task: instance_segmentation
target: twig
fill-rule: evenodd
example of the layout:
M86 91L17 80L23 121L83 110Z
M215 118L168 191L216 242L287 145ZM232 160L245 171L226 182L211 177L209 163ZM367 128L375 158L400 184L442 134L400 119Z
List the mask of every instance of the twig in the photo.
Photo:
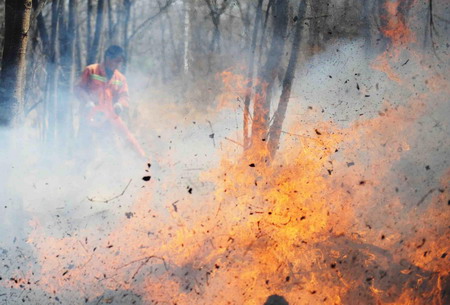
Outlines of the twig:
M207 120L208 123L210 127L212 134L211 133L210 138L212 138L214 147L216 146L215 143L214 135L215 135L212 125L211 121Z
M243 147L243 144L240 143L227 137L224 137L225 139L242 147Z
M306 137L301 135L290 133L285 131L281 131L282 133L292 136L301 137L299 138L303 138Z
M78 240L79 243L82 247L86 253L89 253L84 246L80 240Z
M221 211L222 203L221 201L219 204L219 206L216 213L215 217L217 217L220 211Z
M180 201L178 200L177 200L171 204L174 209L175 212L178 212L178 208L176 204Z
M128 183L121 193L109 199L105 200L100 200L93 198L87 197L88 200L92 202L98 202L107 203L120 197L123 196L130 184L131 184L132 180L131 178Z
M78 267L78 269L81 269L87 266L87 263L88 265L94 256L94 254L91 254L90 258L83 264Z
M416 206L417 206L421 205L430 194L433 193L435 189L432 189L428 191L421 199L417 204Z
M138 262L145 260L148 262L148 260L152 258L156 258L162 260L166 269L167 270L168 270L166 262L164 258L157 256L153 255L142 258L134 260L120 267L116 268L116 270L117 270L121 269Z
M143 267L148 263L151 258L152 257L148 257L137 269L133 275L131 279L135 279L136 276L142 268Z
M143 261L139 266L133 275L131 279L134 279L142 268L153 258L156 258L162 260L166 271L168 271L168 268L166 262L164 258L152 255L152 256L145 257L128 263L116 269L118 270L133 264L137 262Z
M26 110L25 111L25 117L27 117L32 110L33 110L44 101L42 98L41 100L37 102Z
M96 305L101 304L99 303L103 300L104 296L101 296L99 300L97 301Z

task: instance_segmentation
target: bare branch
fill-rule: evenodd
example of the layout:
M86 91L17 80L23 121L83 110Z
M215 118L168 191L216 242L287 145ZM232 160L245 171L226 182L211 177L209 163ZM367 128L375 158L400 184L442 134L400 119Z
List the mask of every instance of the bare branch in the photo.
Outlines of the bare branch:
M159 11L154 15L150 17L143 22L135 29L134 33L129 36L127 40L130 41L145 27L149 25L151 23L160 15L170 7L175 1L176 0L168 0L164 6L160 7Z
M121 193L109 199L105 200L100 200L93 198L87 197L88 200L92 202L98 202L107 203L124 195L124 194L131 183L132 181L132 179L130 179L128 183Z
M42 11L46 4L47 4L48 0L40 0L38 4L34 11L32 12L31 19L33 22Z

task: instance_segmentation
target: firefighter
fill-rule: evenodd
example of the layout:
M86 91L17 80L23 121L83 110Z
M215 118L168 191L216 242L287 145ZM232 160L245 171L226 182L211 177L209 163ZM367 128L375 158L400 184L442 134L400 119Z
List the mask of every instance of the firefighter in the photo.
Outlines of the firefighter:
M79 139L84 150L89 149L94 149L100 147L108 150L113 149L116 143L115 136L117 133L123 139L132 145L137 152L143 157L144 153L134 137L129 131L121 117L126 114L129 104L128 86L125 76L118 70L125 59L124 51L121 47L113 45L108 48L105 53L103 62L87 66L84 70L75 88L75 94L80 102Z
M93 109L97 106L101 106L108 110L113 110L118 116L122 113L124 108L128 108L128 87L126 79L124 75L120 73L118 69L125 60L124 51L121 47L113 45L108 48L104 55L104 62L90 65L85 68L76 87L76 97L80 100L81 106L80 112L81 116L81 120L86 120L83 124L92 124L94 120L93 115ZM82 127L80 121L80 128Z

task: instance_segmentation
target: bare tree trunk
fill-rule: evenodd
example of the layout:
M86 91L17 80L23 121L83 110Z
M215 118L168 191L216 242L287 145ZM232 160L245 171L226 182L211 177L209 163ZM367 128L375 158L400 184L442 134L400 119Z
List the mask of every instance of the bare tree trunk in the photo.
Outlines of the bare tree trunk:
M212 38L210 45L210 49L211 51L215 51L216 49L220 51L220 35L221 37L220 28L220 19L222 14L224 13L228 6L230 2L225 0L223 1L221 6L219 8L217 1L209 0L205 0L206 3L210 11L211 19L212 22L214 27L214 30Z
M45 20L41 12L36 17L38 30L41 40L42 45L42 49L44 53L46 52L46 48L50 43L50 42L47 29L45 24ZM33 0L32 2L33 6L34 11L38 8L39 2L38 0Z
M180 68L182 65L182 61L181 56L178 50L177 46L175 42L174 33L172 23L172 19L168 11L164 11L168 21L168 25L170 41L171 46L173 51L173 55L172 55L176 63L175 67L176 68L172 70L177 74L181 73L181 69Z
M258 75L261 73L262 65L263 50L264 48L266 38L266 34L267 26L270 14L271 11L273 6L274 0L269 0L267 5L265 17L264 18L264 22L262 26L262 33L260 37L259 50L258 62L257 66L259 67L258 71Z
M56 80L56 116L56 132L55 137L57 144L63 144L62 141L64 141L65 128L64 124L66 120L66 116L65 109L66 99L62 96L66 95L62 92L66 90L66 69L67 61L66 57L68 52L68 44L66 35L68 35L67 31L66 16L65 17L66 1L64 0L60 0L58 4L58 39L59 43L57 49L59 46L60 71Z
M46 94L47 96L45 106L45 111L47 115L47 128L46 133L47 137L47 141L52 142L54 141L56 132L56 111L57 103L56 94L57 64L56 59L57 55L56 50L57 41L58 21L58 5L60 0L53 0L51 8L51 35L49 49L49 57L47 63L47 79Z
M296 69L301 41L303 26L303 21L305 16L306 6L306 0L301 0L298 10L297 17L297 22L289 62L283 82L283 86L282 91L276 112L275 112L272 124L269 131L269 138L268 147L271 158L273 160L279 145L282 128L286 113Z
M35 78L36 69L41 68L44 63L36 61L37 57L31 59L31 61L35 61L28 67L33 67L34 71L30 73L30 77L26 82L30 81L27 86L29 89L27 95L31 97L31 103L25 111L25 116L29 114L33 109L37 110L39 119L37 123L39 131L40 139L44 141L46 134L46 110L45 106L46 98L46 84L47 80L44 78ZM36 36L32 53L34 53L39 41L38 36L40 39L41 51L44 56L42 57L45 63L49 57L48 46L51 44L47 27L45 23L45 19L42 13L42 9L46 3L46 0L32 0L33 10L36 17ZM41 103L44 107L37 108ZM30 86L34 86L32 90Z
M44 103L45 86L45 82L43 83L44 78L36 77L42 66L42 61L48 59L47 48L49 44L49 38L44 18L41 12L45 5L47 0L32 0L33 11L31 17L31 28L32 32L30 32L31 43L31 48L27 55L26 91L24 99L25 99L23 112L25 118L33 109L37 110L39 116L41 119L43 113L42 109L36 109L40 105ZM37 128L41 130L43 120L37 122Z
M262 143L266 141L269 129L269 123L271 91L276 77L278 73L279 68L283 54L288 21L288 3L284 0L275 0L273 5L272 14L274 24L273 25L272 41L270 50L267 56L266 62L261 71L259 77L259 84L256 86L254 99L253 120L252 126L251 145L253 147L259 147Z
M248 80L247 90L244 101L244 108L243 121L244 119L243 131L244 149L248 149L250 142L249 134L250 116L250 110L251 92L253 85L254 70L255 58L256 44L258 33L260 27L260 23L262 16L262 5L264 0L258 0L258 4L256 10L254 27L250 49L249 50L248 65L247 82Z
M250 33L250 26L251 28L250 19L250 15L251 9L249 8L253 6L252 3L247 3L247 8L244 13L241 3L237 0L236 0L236 4L238 7L241 17L242 23L244 27L245 30L244 31L246 39L246 44L250 45L250 39L249 41Z
M9 126L17 116L23 103L26 62L26 54L32 4L32 0L6 0L5 5L5 36L2 60L2 68L0 76L0 126Z
M165 31L164 17L160 19L161 40L161 79L164 84L167 80L167 69L166 50ZM162 4L158 0L158 4L161 10L161 8Z
M209 48L208 61L208 74L213 70L211 69L212 63L212 59L215 51L218 51L219 54L221 50L221 37L220 26L221 16L225 11L229 5L230 1L223 0L221 5L219 6L217 1L211 0L204 0L206 3L210 11L211 20L213 24L214 28L213 34L211 40Z
M68 15L67 24L64 17L65 7L64 1L60 1L60 12L63 12L60 16L60 28L59 32L60 38L60 44L61 70L59 82L60 86L58 92L57 114L59 142L65 148L66 140L73 134L71 129L73 116L72 115L71 94L74 74L73 68L74 46L76 27L76 0L69 0Z
M323 49L324 37L326 30L326 17L328 13L328 9L330 0L310 0L310 11L311 15L309 31L309 38L308 40L311 54L314 54L319 51Z
M184 36L183 61L184 73L186 76L189 72L189 65L190 51L189 53L190 45L190 34L191 30L190 25L191 25L189 15L191 9L190 0L185 0L184 3Z
M88 54L92 44L92 22L94 7L93 0L88 0L87 3L87 25L86 44Z
M80 33L80 28L81 27L77 26L75 28L76 33L75 40L75 60L76 64L75 67L75 71L78 72L82 70L83 69L82 56L82 49Z
M109 41L112 41L114 36L114 26L113 13L111 0L107 0L107 5L108 23L108 35Z
M123 40L122 38L123 43L123 47L126 57L125 63L123 65L123 69L124 73L126 72L127 68L128 57L129 47L129 24L131 13L132 0L123 0L123 10L124 8L123 15Z
M98 0L97 6L97 10L96 23L94 36L91 47L90 48L88 54L88 60L87 64L91 64L95 63L96 60L99 52L101 36L103 28L104 16L104 0Z
M212 52L216 50L220 51L220 35L221 37L220 28L220 15L216 14L217 13L212 13L212 21L214 26L214 30L212 38L210 45L210 49Z

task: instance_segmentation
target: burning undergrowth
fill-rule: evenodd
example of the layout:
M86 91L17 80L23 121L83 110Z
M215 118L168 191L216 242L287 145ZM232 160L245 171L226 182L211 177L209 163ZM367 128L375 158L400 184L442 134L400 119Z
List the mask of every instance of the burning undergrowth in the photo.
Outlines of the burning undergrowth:
M202 181L215 190L211 195L194 196L198 190L185 189L192 196L180 201L166 202L165 210L153 207L154 192L162 186L155 183L131 207L127 215L108 228L79 229L74 236L59 237L48 235L42 225L36 224L28 242L37 250L39 269L34 276L38 278L36 285L45 291L78 299L81 294L87 303L116 301L134 294L135 301L144 304L187 304L202 303L237 304L262 304L267 296L276 293L284 296L293 304L323 303L330 304L384 304L394 302L404 304L444 304L448 282L448 227L448 213L442 212L448 205L448 172L443 172L439 182L429 193L419 192L411 203L391 182L405 174L401 169L402 159L414 160L415 147L410 146L416 136L413 126L429 109L417 100L406 106L387 110L379 117L359 121L347 129L329 124L310 126L293 126L289 129L292 134L278 160L270 166L254 161L251 154L238 161L231 157L234 153L226 153L219 167L202 175ZM107 290L116 292L109 298Z

